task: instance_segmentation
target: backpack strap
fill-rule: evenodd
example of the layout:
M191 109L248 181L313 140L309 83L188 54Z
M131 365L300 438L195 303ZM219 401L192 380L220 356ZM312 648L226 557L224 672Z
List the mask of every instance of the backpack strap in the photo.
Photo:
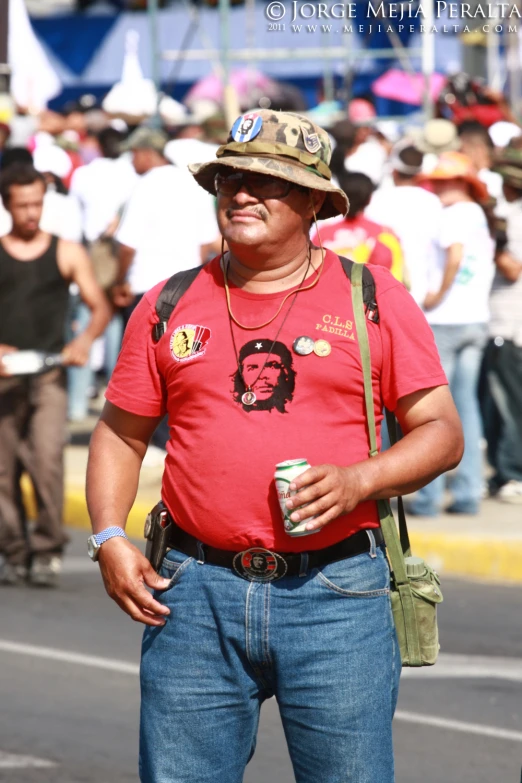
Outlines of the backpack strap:
M176 273L167 280L157 298L155 308L159 320L152 328L152 338L155 344L161 339L167 328L168 322L173 311L180 299L194 281L204 265Z
M370 458L378 454L377 445L372 383L370 350L362 294L362 265L354 264L352 268L352 298L356 328L363 372L365 403L370 445ZM396 584L400 585L408 584L404 560L404 556L410 555L408 534L404 510L399 516L400 538L388 500L377 500L379 517ZM390 438L396 439L395 427L391 427Z
M359 264L362 268L362 295L363 303L365 307L368 320L377 323L379 322L378 305L377 307L375 282L370 269L364 264ZM340 256L338 256L344 271L350 281L352 278L352 270L354 266L359 266L353 260Z

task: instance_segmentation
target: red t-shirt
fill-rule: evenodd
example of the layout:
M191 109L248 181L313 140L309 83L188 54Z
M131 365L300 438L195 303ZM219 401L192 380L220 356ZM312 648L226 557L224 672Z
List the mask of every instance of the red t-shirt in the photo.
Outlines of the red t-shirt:
M391 233L389 229L385 229L380 225L368 219L362 213L353 218L347 218L321 224L320 229L321 241L324 247L331 249L341 256L346 256L360 263L368 263L381 265L392 271L393 257L391 249L381 241L380 236L384 231ZM312 241L318 245L317 234L313 234Z
M162 282L143 297L125 331L121 354L106 393L107 400L127 411L142 416L160 416L168 412L170 432L161 496L180 527L209 545L238 552L253 546L296 552L326 547L365 527L379 526L375 501L363 502L351 513L335 520L317 534L293 539L284 532L273 476L277 462L305 457L311 465L327 464L348 465L368 458L369 448L364 405L363 375L355 330L349 282L336 256L328 250L319 283L312 289L298 293L261 377L255 382L293 297L288 298L280 315L266 327L249 331L232 326L245 381L253 384L259 402L248 408L241 401L242 392L219 260L215 259L203 269L179 302L170 319L168 330L156 346L151 339L151 327L156 321L155 304ZM383 404L394 411L399 397L446 383L430 327L406 289L381 267L372 267L381 324L368 323L372 362L375 411L379 429ZM231 286L232 313L245 325L262 324L274 315L285 293L256 295ZM332 350L328 356L300 355L293 350L294 341L301 336L327 340Z

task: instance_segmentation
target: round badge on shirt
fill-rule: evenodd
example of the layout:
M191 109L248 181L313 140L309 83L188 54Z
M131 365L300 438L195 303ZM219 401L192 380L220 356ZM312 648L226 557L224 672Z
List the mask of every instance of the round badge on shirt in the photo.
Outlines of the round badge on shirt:
M331 352L332 348L329 342L321 339L316 341L313 349L315 354L320 357L327 357Z
M300 336L295 339L293 345L293 351L299 355L305 356L311 354L314 350L315 343L313 339L307 336Z

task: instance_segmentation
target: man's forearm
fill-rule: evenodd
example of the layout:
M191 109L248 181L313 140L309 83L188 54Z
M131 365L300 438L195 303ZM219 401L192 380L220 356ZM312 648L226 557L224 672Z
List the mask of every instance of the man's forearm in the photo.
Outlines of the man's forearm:
M135 450L111 430L104 421L100 421L95 428L91 440L87 473L86 494L88 507L94 533L114 525L124 528L137 493L141 463L141 457Z
M513 282L517 281L522 271L522 264L518 261L506 251L498 253L495 259L496 266L499 271L508 281Z
M447 252L446 262L442 282L440 288L440 294L444 294L451 288L458 272L462 259L463 254L461 245L451 245Z
M462 438L447 421L433 421L425 424L409 433L390 449L355 466L360 474L363 487L363 499L385 499L414 492L442 473L455 467L460 461L462 454Z
M111 309L108 302L105 297L91 308L91 318L83 334L93 340L103 334L111 318Z

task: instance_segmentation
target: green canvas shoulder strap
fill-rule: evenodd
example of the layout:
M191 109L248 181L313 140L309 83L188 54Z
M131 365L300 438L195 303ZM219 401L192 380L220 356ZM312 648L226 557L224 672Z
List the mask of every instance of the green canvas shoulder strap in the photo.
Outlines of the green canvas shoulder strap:
M411 585L407 575L404 558L411 555L411 551L402 499L399 497L399 517L400 539L390 505L388 500L377 500L379 517L393 576L394 588L400 598L401 612L404 627L405 641L408 657L408 666L421 666L423 662L420 644L419 631ZM351 271L352 302L363 371L364 393L370 446L369 454L372 458L378 454L376 432L371 369L371 360L362 289L363 264L354 264ZM392 424L390 431L390 439L396 443L397 436L394 417L388 417Z
M354 264L352 269L351 282L353 307L363 372L365 403L370 447L369 454L371 458L378 455L371 370L371 361L369 343L362 294L362 264ZM380 521L396 585L409 584L404 562L404 557L411 554L406 521L401 497L400 500L401 511L399 515L399 524L401 531L400 540L395 522L388 499L377 501ZM396 443L396 433L395 420L390 416L393 422L390 432L390 439Z

